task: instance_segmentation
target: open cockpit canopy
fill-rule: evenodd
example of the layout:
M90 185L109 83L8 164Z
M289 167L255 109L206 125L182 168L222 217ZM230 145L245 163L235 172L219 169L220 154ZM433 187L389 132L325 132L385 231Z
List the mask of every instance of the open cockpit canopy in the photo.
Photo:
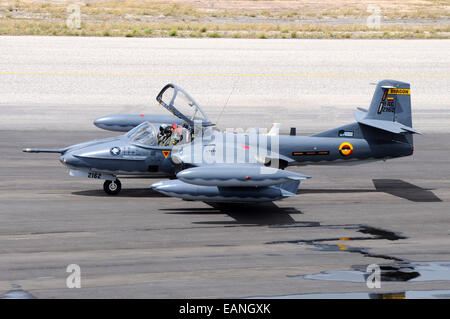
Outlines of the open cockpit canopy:
M190 95L181 88L173 84L167 84L161 91L156 98L159 103L175 116L185 121L191 128L194 127L194 123L196 122L202 125L203 127L208 126L214 126L200 107Z

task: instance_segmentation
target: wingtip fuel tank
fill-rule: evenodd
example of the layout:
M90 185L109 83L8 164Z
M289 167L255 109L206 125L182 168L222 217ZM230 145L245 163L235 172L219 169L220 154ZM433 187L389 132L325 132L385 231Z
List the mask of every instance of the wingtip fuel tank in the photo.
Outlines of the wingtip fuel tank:
M145 122L151 123L157 127L159 127L161 124L174 123L178 125L182 125L184 121L171 115L147 114L113 114L100 117L94 120L94 125L102 129L112 131L123 132L127 132L139 125Z

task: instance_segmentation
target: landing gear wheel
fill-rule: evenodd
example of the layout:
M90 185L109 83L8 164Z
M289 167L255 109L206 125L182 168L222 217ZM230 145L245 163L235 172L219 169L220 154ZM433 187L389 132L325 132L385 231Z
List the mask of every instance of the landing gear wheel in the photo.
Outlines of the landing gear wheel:
M118 178L114 181L106 180L104 183L103 187L105 192L109 195L117 195L121 190L121 183Z

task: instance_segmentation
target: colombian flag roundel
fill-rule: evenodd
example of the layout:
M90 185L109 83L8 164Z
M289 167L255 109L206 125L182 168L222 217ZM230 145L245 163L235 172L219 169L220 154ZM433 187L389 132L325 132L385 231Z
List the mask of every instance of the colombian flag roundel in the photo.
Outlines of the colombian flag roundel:
M345 142L341 144L339 148L339 151L342 156L346 157L350 156L353 152L353 147L350 143L346 142Z

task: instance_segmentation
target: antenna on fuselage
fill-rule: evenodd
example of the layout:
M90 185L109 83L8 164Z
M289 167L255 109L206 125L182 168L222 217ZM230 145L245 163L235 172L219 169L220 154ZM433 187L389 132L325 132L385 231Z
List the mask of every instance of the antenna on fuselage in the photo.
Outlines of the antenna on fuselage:
M228 104L229 101L232 94L233 94L237 81L238 83L239 78L237 78L237 79L233 84L232 88L224 105L221 111L221 112L218 117L216 123L217 128L218 126L218 124L225 109Z

